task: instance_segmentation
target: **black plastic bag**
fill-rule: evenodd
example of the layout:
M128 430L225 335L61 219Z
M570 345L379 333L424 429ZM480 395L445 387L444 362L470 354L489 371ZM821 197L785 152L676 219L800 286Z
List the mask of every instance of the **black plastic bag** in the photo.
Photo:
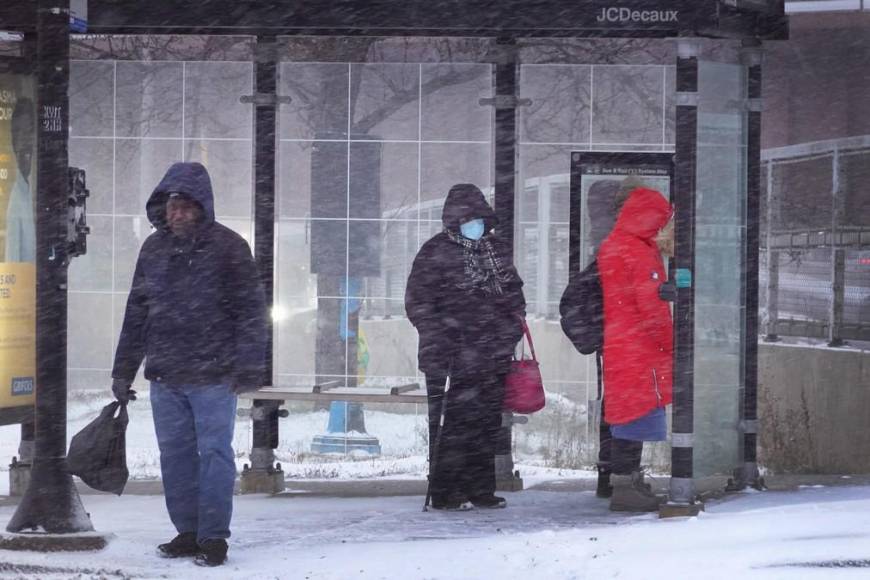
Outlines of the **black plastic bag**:
M67 458L67 464L70 473L79 477L89 486L94 489L121 495L128 479L129 474L126 463L126 446L125 435L128 422L127 406L115 401L104 407L98 418L87 425L72 438Z

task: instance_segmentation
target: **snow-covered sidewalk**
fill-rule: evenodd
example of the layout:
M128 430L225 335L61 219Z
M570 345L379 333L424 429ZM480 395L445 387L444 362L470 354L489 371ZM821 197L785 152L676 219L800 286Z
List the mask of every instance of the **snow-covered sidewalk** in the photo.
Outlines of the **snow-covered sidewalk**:
M276 496L237 496L229 564L219 569L199 569L188 560L166 560L156 557L153 547L173 534L160 496L82 496L97 529L116 536L103 552L74 554L0 553L0 578L198 578L363 579L569 579L628 578L632 579L835 578L870 578L870 548L870 487L805 488L795 492L740 493L710 504L699 518L660 521L653 515L613 515L592 493L530 490L508 495L509 509L460 513L421 512L421 496L336 498L293 493ZM0 507L0 522L7 522L14 508Z

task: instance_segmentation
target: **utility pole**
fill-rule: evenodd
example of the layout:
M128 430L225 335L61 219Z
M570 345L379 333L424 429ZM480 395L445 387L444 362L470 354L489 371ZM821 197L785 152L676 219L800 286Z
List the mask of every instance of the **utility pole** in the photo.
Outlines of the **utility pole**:
M66 467L67 381L67 283L69 250L67 245L69 176L68 172L69 0L39 0L37 7L37 151L36 234L36 368L35 447L30 483L6 529L11 533L0 536L0 548L46 551L103 549L107 538L96 534Z

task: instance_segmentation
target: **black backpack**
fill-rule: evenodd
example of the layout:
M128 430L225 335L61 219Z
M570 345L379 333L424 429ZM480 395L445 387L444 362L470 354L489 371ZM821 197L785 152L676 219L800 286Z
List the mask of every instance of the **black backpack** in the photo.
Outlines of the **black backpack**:
M561 326L563 331L580 353L585 354L590 354L601 350L603 346L603 328L604 314L603 295L596 259L570 281L561 298L560 303Z

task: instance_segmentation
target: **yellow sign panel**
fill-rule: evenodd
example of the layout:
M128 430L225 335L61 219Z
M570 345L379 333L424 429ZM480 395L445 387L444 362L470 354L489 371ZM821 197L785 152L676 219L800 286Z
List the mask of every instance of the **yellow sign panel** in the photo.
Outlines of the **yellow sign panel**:
M35 326L35 265L28 263L0 263L0 408L5 408L32 405L35 401L35 371L36 367L35 346L36 335Z
M33 208L33 197L35 190L35 149L36 133L32 78L24 75L0 74L0 409L33 405L35 401L36 340L35 323L36 314L35 293L35 214Z
M5 255L6 221L7 209L14 185L17 179L17 166L12 143L11 122L19 91L15 89L17 79L11 75L0 75L0 230L3 234L0 238L0 262Z

